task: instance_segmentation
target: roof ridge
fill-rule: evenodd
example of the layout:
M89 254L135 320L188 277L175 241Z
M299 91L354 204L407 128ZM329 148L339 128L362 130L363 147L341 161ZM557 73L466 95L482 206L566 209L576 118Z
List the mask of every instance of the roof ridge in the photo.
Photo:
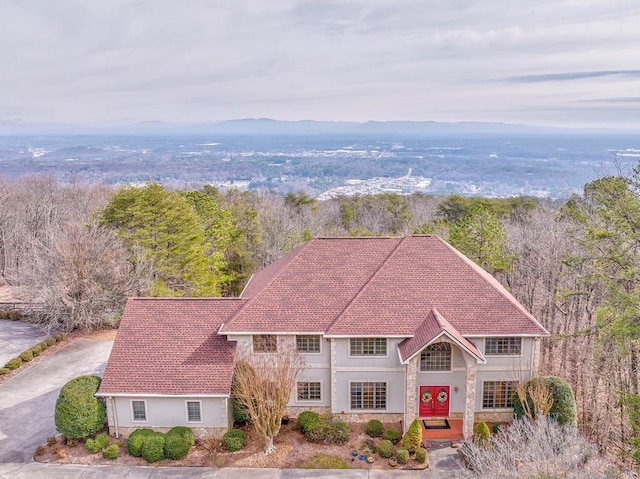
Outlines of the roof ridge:
M183 301L206 301L229 300L246 300L246 298L230 296L210 297L212 296L194 297L188 297L190 296L182 297L164 297L143 296L139 297L130 297L126 299L136 301L166 301L170 300Z
M499 294L510 302L515 307L523 313L537 326L548 335L549 333L539 321L521 304L518 301L497 279L461 252L445 241L437 235L432 235L448 248L463 262L471 267L474 272Z
M246 300L244 305L240 308L236 312L228 321L222 323L217 334L224 334L222 331L226 325L231 323L247 308L259 297L261 292L263 291L282 275L285 269L287 269L297 260L298 260L302 251L308 248L309 245L318 239L314 238L293 250L288 254L295 253L290 261L272 278L262 287L259 293L250 298L242 298ZM270 264L276 263L274 262Z
M377 275L383 267L396 252L400 246L405 240L407 236L402 237L393 237L399 240L392 250L376 269L364 283L357 292L345 306L342 310L327 327L325 332L330 330L334 325L344 314L358 297L360 296L370 283Z

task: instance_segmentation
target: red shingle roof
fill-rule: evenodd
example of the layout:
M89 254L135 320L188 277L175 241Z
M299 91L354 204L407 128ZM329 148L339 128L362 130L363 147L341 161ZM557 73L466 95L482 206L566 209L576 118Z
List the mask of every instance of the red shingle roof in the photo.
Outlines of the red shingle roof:
M406 339L399 344L398 347L402 361L405 361L444 334L481 362L485 362L484 356L480 352L475 345L462 336L437 310L433 309L418 328L415 332L414 336Z
M202 298L130 298L127 303L99 391L100 395L120 394L199 395L228 395L230 390L235 350L235 343L227 341L225 337L217 334L220 325L234 314L246 300L240 299Z
M312 240L286 257L261 271L252 278L243 295L250 298L246 305L222 328L221 333L258 332L324 333L330 336L412 336L434 307L450 321L453 328L463 335L547 335L546 330L489 274L438 237L426 235L401 238L323 238Z

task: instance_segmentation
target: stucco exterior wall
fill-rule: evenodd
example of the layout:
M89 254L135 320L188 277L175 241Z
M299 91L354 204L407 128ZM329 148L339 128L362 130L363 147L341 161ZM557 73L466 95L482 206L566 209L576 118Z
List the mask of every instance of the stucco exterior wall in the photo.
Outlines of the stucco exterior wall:
M220 397L211 398L207 397L106 397L108 420L111 434L115 435L117 429L118 434L126 436L130 431L141 428L153 428L163 431L175 426L186 426L192 428L198 437L218 436L220 431L226 431L232 424L233 419L230 398ZM187 416L186 401L201 401L201 422L187 422ZM134 421L131 400L143 400L146 404L146 421Z

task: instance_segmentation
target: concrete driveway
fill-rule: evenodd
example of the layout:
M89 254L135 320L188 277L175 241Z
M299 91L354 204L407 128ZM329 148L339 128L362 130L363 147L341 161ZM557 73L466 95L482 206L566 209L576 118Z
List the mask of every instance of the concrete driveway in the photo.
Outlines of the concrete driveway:
M61 388L66 382L75 377L87 374L96 374L101 376L113 344L111 340L79 339L44 359L0 385L0 463L24 463L30 461L37 446L46 442L47 437L55 435L54 414L55 403Z
M45 329L37 325L16 321L4 320L0 320L0 367L4 366L6 362L33 346L46 339L50 336L49 332Z

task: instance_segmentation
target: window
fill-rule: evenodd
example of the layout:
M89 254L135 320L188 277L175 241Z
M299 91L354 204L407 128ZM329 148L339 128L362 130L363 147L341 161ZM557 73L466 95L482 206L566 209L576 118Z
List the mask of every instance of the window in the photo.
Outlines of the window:
M132 400L131 403L132 409L133 421L146 421L146 401L142 400Z
M383 410L386 409L387 395L387 384L384 382L352 382L350 385L350 402L352 410L363 409Z
M420 359L420 371L449 371L451 368L451 347L449 343L441 342L440 343L436 343L429 346L422 351Z
M202 422L201 413L201 401L186 401L187 415L187 422Z
M277 335L272 335L267 334L263 335L253 335L253 351L256 352L269 353L277 351Z
M482 405L483 409L508 408L512 408L514 405L515 387L514 383L507 381L489 381L483 383L483 396Z
M485 338L485 355L521 355L521 337L498 337L496 338Z
M297 399L301 401L321 401L321 382L297 382Z
M320 353L320 336L316 335L297 335L296 338L296 346L298 351L304 353Z
M387 356L387 342L386 338L350 338L350 356Z

